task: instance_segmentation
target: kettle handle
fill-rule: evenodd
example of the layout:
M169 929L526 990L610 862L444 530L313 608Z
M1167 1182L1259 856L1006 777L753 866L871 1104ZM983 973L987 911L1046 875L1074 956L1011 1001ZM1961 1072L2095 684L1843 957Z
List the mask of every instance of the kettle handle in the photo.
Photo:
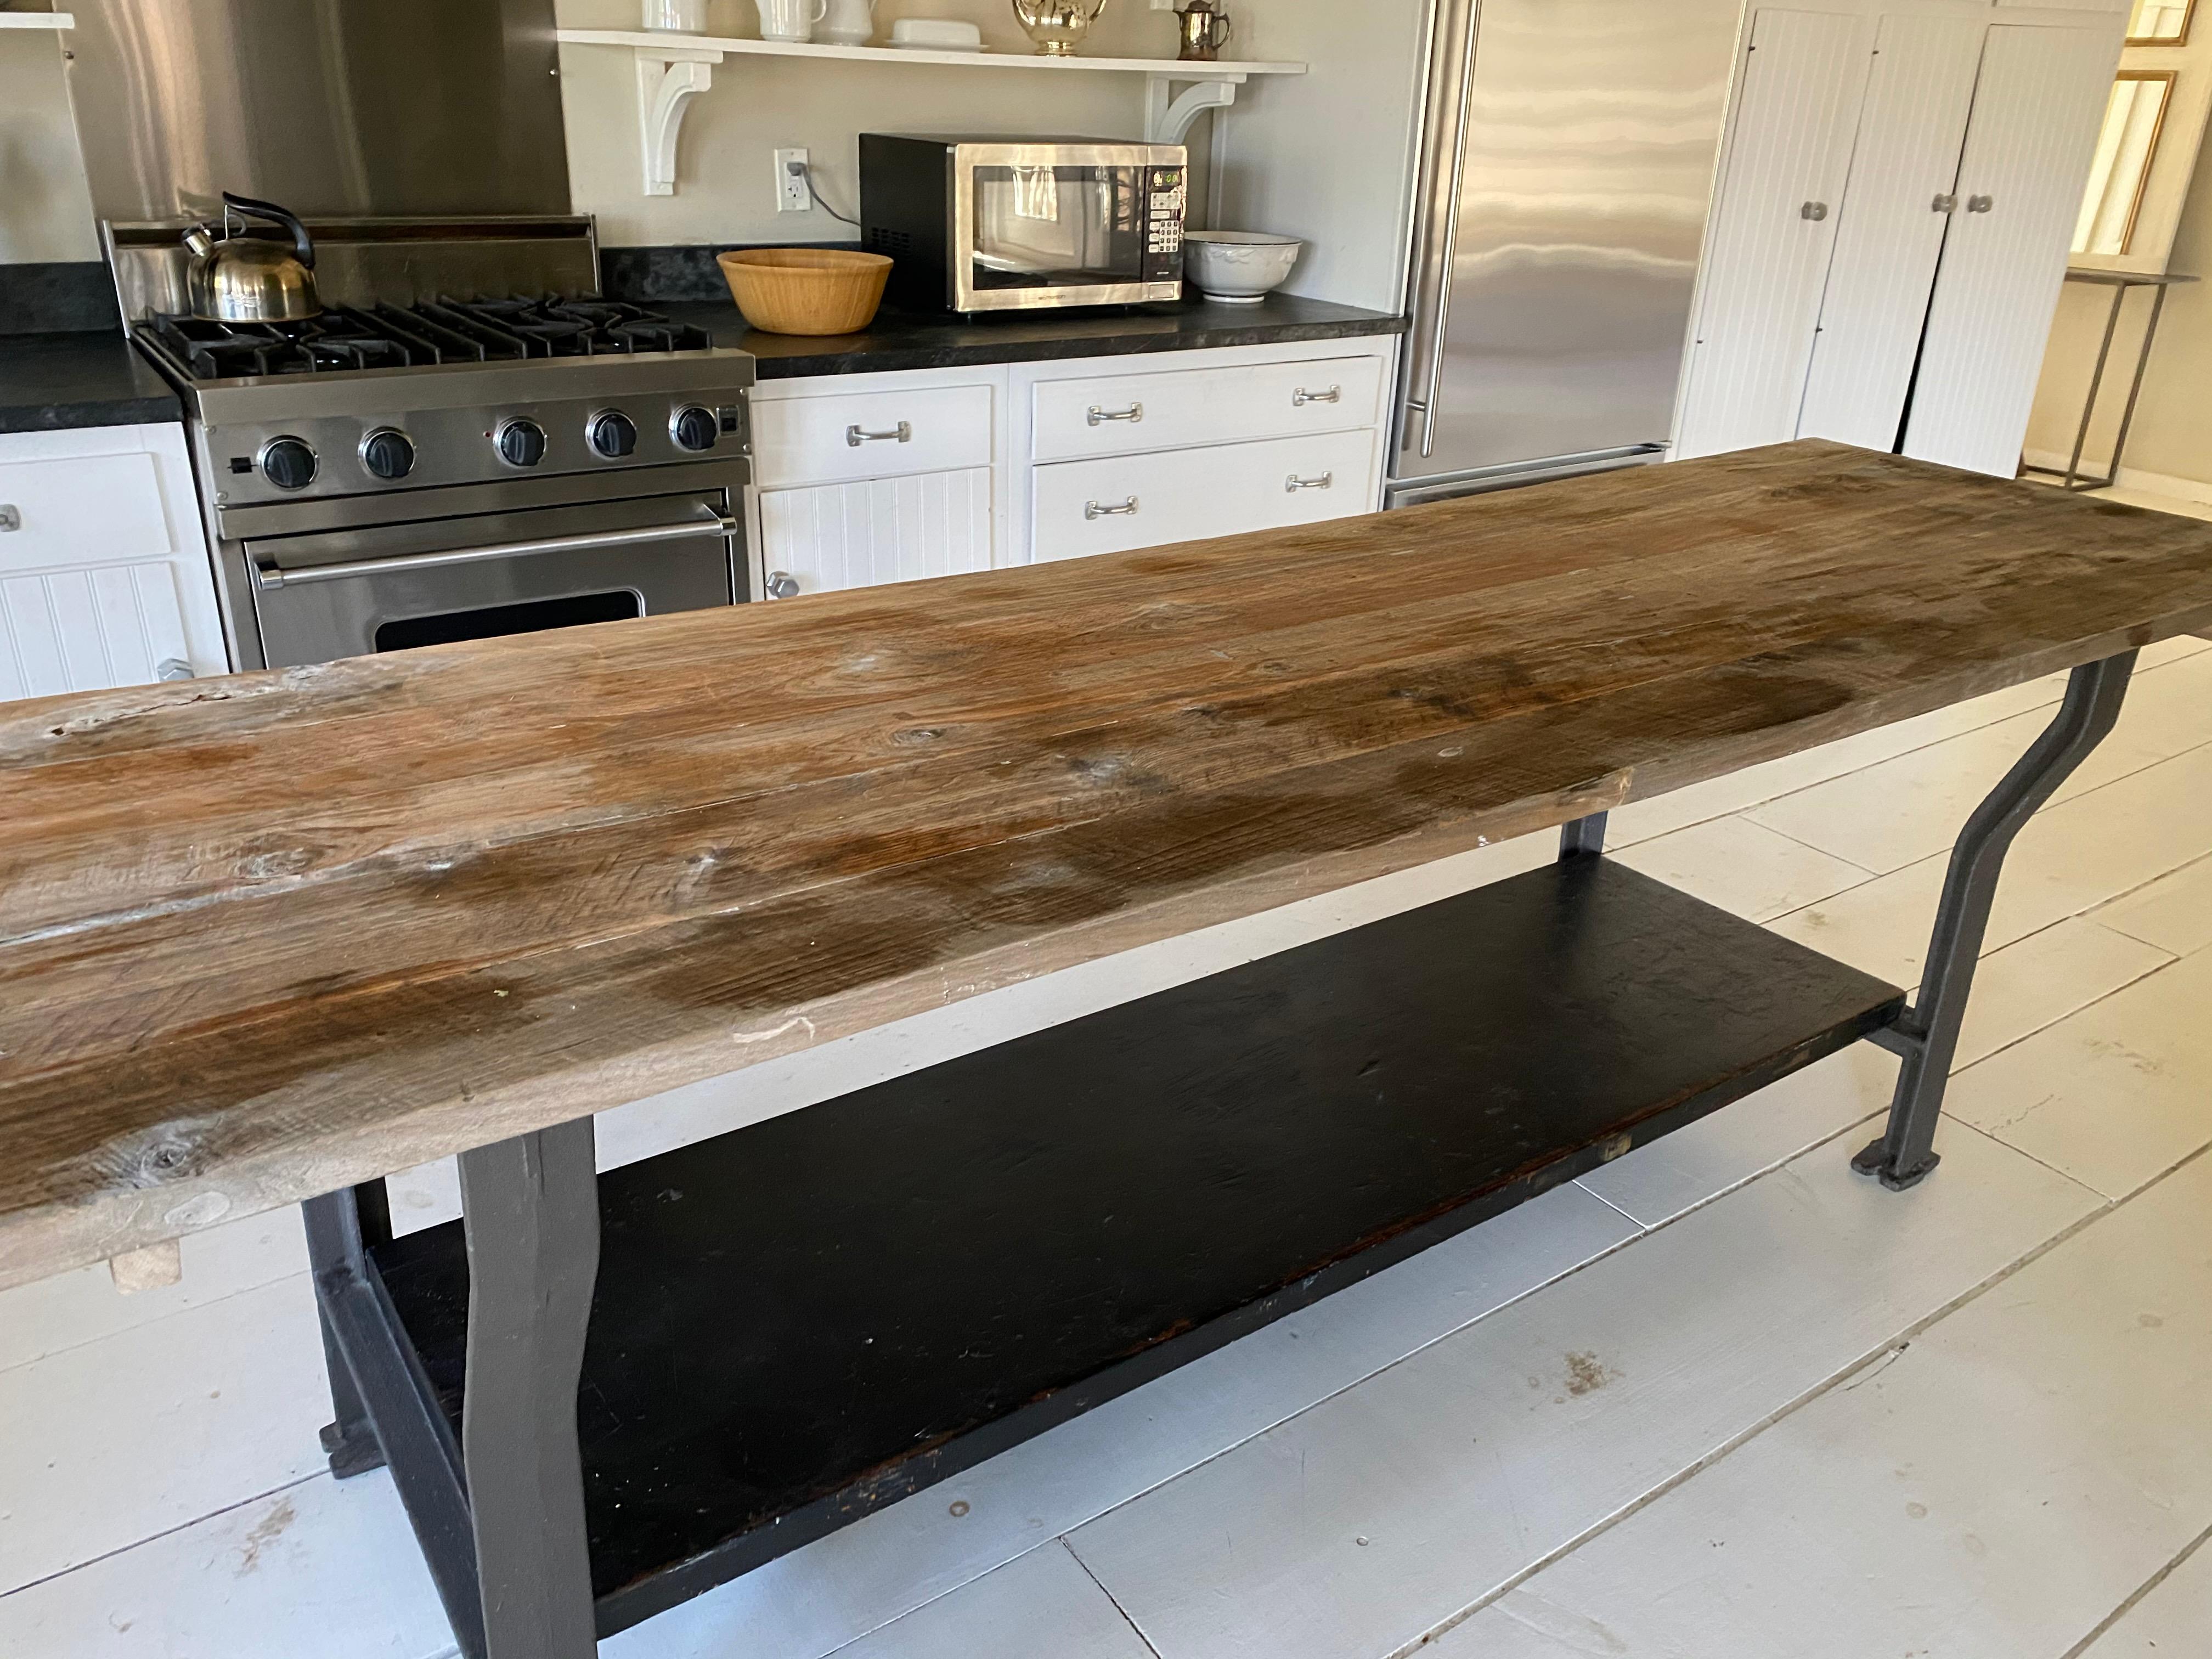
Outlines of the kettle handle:
M315 254L312 239L301 220L288 210L272 204L243 197L227 191L222 196L226 207L244 215L266 219L289 231L293 239L295 254L301 264L311 270L315 265Z

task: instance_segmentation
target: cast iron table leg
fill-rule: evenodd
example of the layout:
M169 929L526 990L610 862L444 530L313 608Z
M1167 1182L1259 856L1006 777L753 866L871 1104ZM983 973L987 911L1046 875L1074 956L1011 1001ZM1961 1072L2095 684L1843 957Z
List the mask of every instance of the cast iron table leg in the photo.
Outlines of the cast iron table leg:
M2021 828L2110 732L2118 714L2136 653L2132 651L2073 670L2058 716L1969 818L1954 850L1941 898L1919 994L1895 1026L1877 1039L1905 1056L1886 1133L1853 1157L1853 1169L1878 1177L1891 1190L1904 1190L1924 1178L1941 1161L1931 1146L2005 853Z
M1561 830L1560 859L1564 860L1583 854L1602 854L1608 816L1601 812L1566 823Z
M595 1619L577 1426L578 1389L598 1266L599 1221L592 1122L587 1118L464 1153L459 1166L471 1285L463 1413L463 1445L489 1659L592 1659L596 1653Z

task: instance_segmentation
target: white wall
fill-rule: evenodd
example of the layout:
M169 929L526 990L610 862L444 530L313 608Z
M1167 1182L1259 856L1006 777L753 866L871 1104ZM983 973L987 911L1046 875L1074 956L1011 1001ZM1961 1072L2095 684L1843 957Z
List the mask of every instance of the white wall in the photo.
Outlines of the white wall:
M857 137L863 130L1073 134L1134 139L1143 136L1146 79L1134 74L1028 75L1006 71L732 57L714 70L714 86L692 100L681 134L675 195L642 196L634 59L618 48L563 46L561 57L573 196L576 210L597 215L604 245L836 241L858 234L825 213L776 213L771 152L780 147L806 147L822 192L840 210L857 216ZM880 0L878 40L902 15L973 20L995 52L1033 51L1005 0ZM1085 46L1099 56L1173 57L1176 20L1136 0L1117 0ZM558 18L564 27L637 28L636 0L558 0ZM757 18L750 0L709 0L709 33L757 36ZM1204 122L1190 136L1194 151L1206 141Z
M1306 61L1310 75L1248 83L1222 121L1213 226L1300 235L1310 246L1285 289L1291 292L1396 313L1403 308L1410 197L1431 0L1229 0L1240 32L1231 52L1255 59Z
M98 240L84 172L70 113L59 34L44 30L0 31L0 264L97 259Z

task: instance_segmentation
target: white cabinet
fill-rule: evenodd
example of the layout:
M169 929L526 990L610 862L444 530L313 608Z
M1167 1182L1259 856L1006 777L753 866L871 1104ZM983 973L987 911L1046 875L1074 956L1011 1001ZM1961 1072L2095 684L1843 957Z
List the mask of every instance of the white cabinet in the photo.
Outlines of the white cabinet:
M780 598L990 569L993 547L992 471L988 466L955 471L760 492L759 506L768 593Z
M1177 371L1125 372L1106 376L1042 381L1035 386L1032 455L1041 462L1374 427L1382 422L1382 365L1372 356L1226 366Z
M1120 357L763 382L755 397L754 592L774 599L1133 549L1370 512L1381 507L1385 390L1394 382L1395 335L1176 352L1165 359Z
M2108 30L2002 26L1990 28L1959 175L1958 204L1930 306L1917 389L1912 401L1903 453L1923 459L2009 476L2017 467L2089 167L2109 94L2112 68L2098 50Z
M1708 276L1700 306L1678 440L1678 453L1686 456L1718 453L1765 442L1793 428L1802 399L1850 160L1854 115L1867 62L1860 18L1848 15L1765 9L1754 16L1725 164L1725 179L1709 234Z
M1960 155L1973 99L1985 27L1979 20L1943 15L1890 15L1881 19L1866 99L1796 433L1886 451L1893 446L1911 386L1930 293L1951 220L1942 203L1955 199Z
M1036 470L1032 494L1032 558L1040 562L1101 554L1341 517L1371 510L1366 487L1376 460L1376 433L1362 430L1243 444L1207 447L1046 465Z
M1679 458L1816 435L1891 450L1960 466L2008 476L2014 469L2125 19L2079 9L2005 12L1943 0L1908 9L1896 0L1838 0L1815 11L1770 6L1753 15L1710 234L1674 445Z
M180 426L160 425L0 436L0 700L119 687L228 672L218 611Z

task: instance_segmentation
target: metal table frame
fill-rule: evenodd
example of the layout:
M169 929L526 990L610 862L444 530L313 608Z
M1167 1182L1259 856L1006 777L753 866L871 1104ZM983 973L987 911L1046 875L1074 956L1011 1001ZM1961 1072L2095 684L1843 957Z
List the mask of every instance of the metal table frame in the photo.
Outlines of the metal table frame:
M459 1160L471 1280L462 1431L458 1440L363 1250L389 1233L380 1184L326 1194L303 1206L337 1419L323 1435L334 1472L343 1478L388 1461L463 1652L473 1659L589 1659L598 1649L575 1404L600 1249L592 1121L584 1119L476 1149ZM1895 1191L1914 1187L1938 1165L1932 1140L2003 860L2018 831L2113 727L2136 656L2132 651L2074 669L2058 715L1969 819L1954 848L1937 911L1921 995L1875 1040L1905 1057L1885 1135L1852 1158L1853 1167ZM1601 856L1607 823L1601 813L1565 825L1562 859Z
M2054 468L2023 465L2023 471L2062 478L2061 487L2069 491L2089 491L2112 487L2117 479L2166 297L2172 287L2198 281L2195 276L2073 269L2066 273L2066 281L2112 289L2112 298L2069 462L2063 474ZM2136 288L2151 288L2154 292L2129 392L2104 477L2087 478L2081 475L2081 459L2096 411L2105 374L2126 298Z

